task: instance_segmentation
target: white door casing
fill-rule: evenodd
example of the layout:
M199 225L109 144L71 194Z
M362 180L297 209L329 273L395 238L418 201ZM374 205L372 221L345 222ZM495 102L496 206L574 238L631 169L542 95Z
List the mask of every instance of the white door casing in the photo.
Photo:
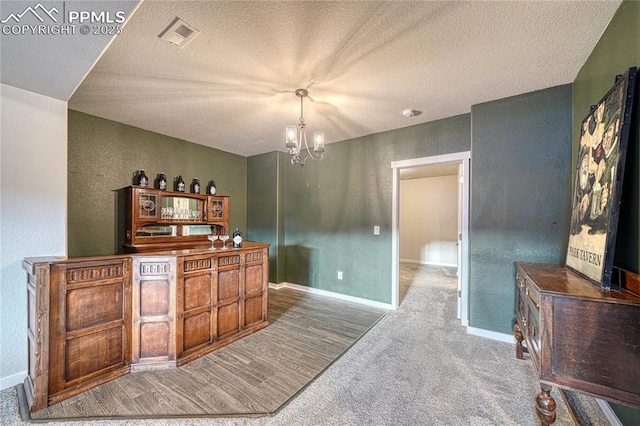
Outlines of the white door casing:
M400 181L400 170L405 168L452 163L458 163L460 172L459 202L458 209L459 232L458 263L458 306L457 313L463 327L468 325L469 261L469 246L468 242L469 224L470 183L469 179L470 173L470 151L391 162L393 180L392 195L392 291L391 304L395 310L399 305L399 211Z

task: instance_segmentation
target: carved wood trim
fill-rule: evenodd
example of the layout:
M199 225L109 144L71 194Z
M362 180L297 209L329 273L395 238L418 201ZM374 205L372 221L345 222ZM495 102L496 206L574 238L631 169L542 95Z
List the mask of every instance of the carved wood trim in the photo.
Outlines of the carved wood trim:
M233 265L239 265L240 263L240 257L239 255L236 255L232 256L220 256L218 259L218 266L221 267Z
M94 281L98 279L119 278L124 276L124 272L122 263L118 263L120 264L78 268L68 269L66 279L67 284L71 284L79 282L90 281Z
M254 262L261 261L263 258L263 253L261 252L250 252L246 254L246 262Z
M203 259L188 259L184 261L184 272L190 272L200 270L211 269L211 258L205 258Z

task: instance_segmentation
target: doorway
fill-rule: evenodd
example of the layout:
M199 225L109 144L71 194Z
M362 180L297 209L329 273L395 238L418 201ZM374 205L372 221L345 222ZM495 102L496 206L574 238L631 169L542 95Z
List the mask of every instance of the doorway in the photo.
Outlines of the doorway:
M451 247L449 247L449 256L453 255L457 256L457 279L458 283L457 300L457 316L463 326L468 326L468 283L469 267L468 244L469 202L470 196L469 185L470 151L458 153L391 162L393 173L392 214L392 304L395 310L399 306L400 300L400 264L400 187L401 175L409 174L413 171L431 169L432 173L438 173L437 168L443 170L452 168L457 169L458 179L457 188L458 208L456 221L458 230L455 254L451 253Z

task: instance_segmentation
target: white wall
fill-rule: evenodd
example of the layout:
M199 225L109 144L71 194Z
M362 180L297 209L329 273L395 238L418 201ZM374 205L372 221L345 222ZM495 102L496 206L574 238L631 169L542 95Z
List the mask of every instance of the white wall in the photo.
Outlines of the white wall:
M0 90L0 292L0 389L16 384L26 375L27 361L26 318L26 276L22 268L22 258L34 256L66 255L67 132L67 103L65 102L2 84Z
M456 175L405 180L400 181L400 210L399 214L400 232L399 256L401 261L450 266L457 266L457 248L456 243L458 231L457 227L458 179Z

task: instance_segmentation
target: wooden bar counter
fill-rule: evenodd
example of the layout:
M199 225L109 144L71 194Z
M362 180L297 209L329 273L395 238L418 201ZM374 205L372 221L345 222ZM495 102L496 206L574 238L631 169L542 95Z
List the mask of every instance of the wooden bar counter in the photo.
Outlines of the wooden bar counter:
M268 244L245 242L242 248L214 249L202 248L68 259L58 258L27 258L22 262L27 274L28 338L28 374L24 384L30 410L34 412L132 371L174 368L252 333L268 325Z

